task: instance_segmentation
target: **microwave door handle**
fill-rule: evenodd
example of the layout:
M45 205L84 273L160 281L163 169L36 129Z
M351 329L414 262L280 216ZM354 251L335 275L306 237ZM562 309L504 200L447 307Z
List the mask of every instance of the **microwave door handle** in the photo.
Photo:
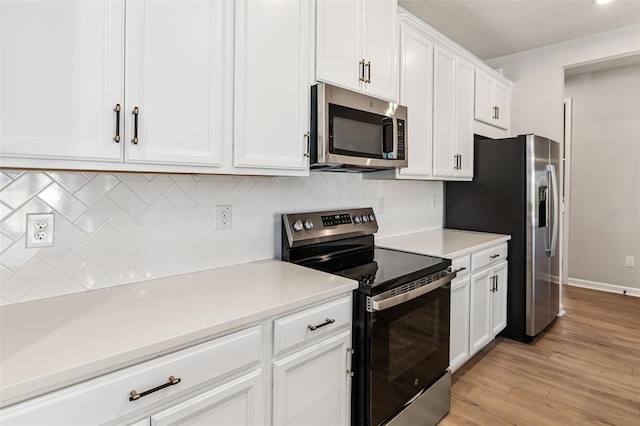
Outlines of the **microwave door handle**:
M398 305L421 296L437 289L451 282L457 275L456 271L454 271L430 284L427 284L413 290L380 300L375 297L370 297L371 307L372 311L381 311Z
M382 144L382 157L386 159L387 158L395 158L395 146L397 146L396 136L393 131L394 125L394 119L386 117L388 118L383 119Z

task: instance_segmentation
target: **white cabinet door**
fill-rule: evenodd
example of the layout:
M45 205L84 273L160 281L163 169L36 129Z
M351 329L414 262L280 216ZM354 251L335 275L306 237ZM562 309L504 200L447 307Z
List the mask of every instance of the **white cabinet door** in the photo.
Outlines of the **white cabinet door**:
M363 25L362 12L363 5L361 0L356 1L350 0L337 1L319 0L316 3L317 16L316 65L316 79L355 90L361 90L362 60L362 47Z
M124 104L124 0L86 1L0 1L0 50L2 54L2 72L0 76L0 156L5 157L116 161L122 161L122 144L113 140L116 135L116 104Z
M456 92L456 131L455 136L456 152L459 156L458 164L458 168L454 173L456 177L473 178L473 172L474 139L473 132L474 96L474 66L468 61L458 56L457 61Z
M492 300L492 335L495 336L506 327L507 319L507 305L508 263L506 260L492 267L492 275L496 277L494 291L491 296Z
M148 416L147 418L141 420L134 423L131 423L126 426L151 426L151 420Z
M491 303L492 291L491 268L488 268L472 275L470 286L470 351L471 355L475 354L490 341L492 337L491 330Z
M495 121L495 126L504 129L508 129L510 124L510 92L511 90L509 85L496 80L495 82L494 99L495 105L497 109L497 118Z
M408 147L410 154L408 167L399 169L399 177L415 178L430 177L432 173L432 165L433 135L432 131L433 115L433 43L413 28L407 25L401 25L400 30L401 45L400 66L400 103L408 107L408 116L407 133L410 139Z
M311 2L285 0L263 1L237 0L235 6L234 159L234 166L242 168L279 169L299 170L302 174L308 173L307 142L305 136L309 127L310 83L309 79L312 25Z
M350 424L349 402L350 398L350 376L346 373L350 366L350 355L347 351L351 343L351 331L345 331L335 336L278 361L273 364L273 424L278 426L329 425L337 426Z
M226 56L231 47L229 33L228 10L230 4L226 2L194 0L172 0L166 1L134 0L127 2L126 74L127 78L125 120L127 124L125 138L126 162L220 166L222 161L222 148L229 135L227 127L230 120L230 92L228 86L230 58ZM133 112L134 108L138 109L137 124Z
M493 124L495 113L494 114L493 92L494 78L486 72L480 69L476 69L475 74L475 101L474 116L476 120L489 124Z
M450 367L453 373L470 358L469 349L469 332L470 292L470 279L467 275L467 277L454 280L451 286L451 300L450 341Z
M391 100L398 100L398 32L396 20L397 10L397 0L365 0L363 4L364 20L364 27L362 55L366 62L364 92L373 96Z
M433 128L433 172L435 176L442 177L454 176L454 169L456 157L455 147L456 105L456 75L457 59L455 54L443 49L436 45L434 49L434 81Z
M213 425L236 426L262 425L266 424L264 406L264 376L261 369L200 394L159 413L151 415L151 426L197 425L208 426Z

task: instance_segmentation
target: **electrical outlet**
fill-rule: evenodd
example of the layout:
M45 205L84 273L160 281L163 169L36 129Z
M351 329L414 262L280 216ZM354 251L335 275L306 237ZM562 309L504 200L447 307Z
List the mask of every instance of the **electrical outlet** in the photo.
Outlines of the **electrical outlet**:
M217 219L217 230L228 230L232 229L232 205L220 205L216 207Z
M626 260L625 263L626 267L634 268L635 266L635 257L633 256L626 256Z
M378 201L377 211L376 214L379 215L384 215L385 213L385 199L383 198L379 198Z
M27 214L27 222L25 239L26 241L26 248L36 248L49 247L54 245L54 213L47 213L45 214Z
M433 195L430 199L430 205L432 210L435 210L437 206L437 198L434 196Z

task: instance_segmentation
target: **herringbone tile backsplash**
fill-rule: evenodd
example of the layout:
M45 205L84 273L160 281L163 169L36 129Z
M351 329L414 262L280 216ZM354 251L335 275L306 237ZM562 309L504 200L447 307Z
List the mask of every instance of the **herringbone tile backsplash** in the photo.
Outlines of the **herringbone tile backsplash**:
M360 174L314 173L309 177L266 177L165 174L104 173L0 170L0 300L2 304L22 302L258 260L280 257L280 215L284 213L350 207L378 206L378 200L384 198L385 212L377 211L380 228L378 238L442 226L442 184L437 182L386 181L363 179ZM25 248L26 213L55 212L55 246L47 248ZM230 231L217 231L216 226L216 205L232 205L232 227Z

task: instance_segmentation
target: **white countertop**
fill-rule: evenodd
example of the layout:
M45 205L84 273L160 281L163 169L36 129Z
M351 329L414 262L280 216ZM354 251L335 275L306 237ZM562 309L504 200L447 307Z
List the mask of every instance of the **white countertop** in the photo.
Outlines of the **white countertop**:
M351 291L357 287L356 281L276 260L267 260L64 296L0 307L0 406L7 405L151 358L245 325Z
M442 257L451 259L469 254L507 241L511 239L510 235L488 233L450 229L443 228L420 232L399 236L380 239L375 239L376 246Z

